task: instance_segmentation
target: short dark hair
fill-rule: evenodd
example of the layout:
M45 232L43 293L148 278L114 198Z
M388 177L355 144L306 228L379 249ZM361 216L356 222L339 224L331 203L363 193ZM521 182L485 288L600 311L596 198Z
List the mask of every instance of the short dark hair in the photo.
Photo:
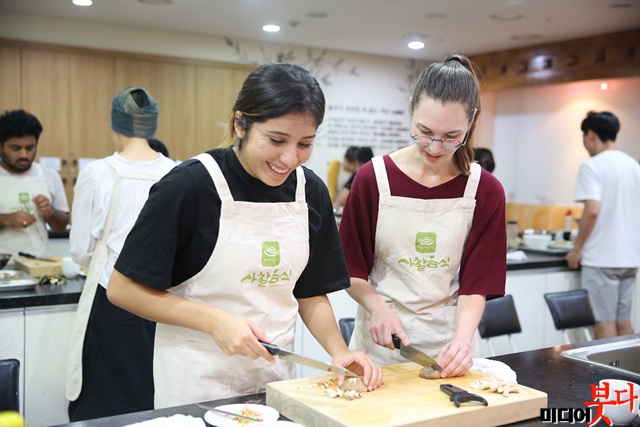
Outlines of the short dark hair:
M168 158L169 157L169 153L168 149L164 143L158 139L152 138L153 139L148 139L148 143L149 145L153 150L162 154L166 157Z
M35 116L22 109L17 110L5 111L0 117L0 145L2 145L8 140L15 137L34 136L37 142L43 129L41 124Z
M474 155L474 159L479 163L481 167L491 173L495 170L495 162L491 150L484 148L473 148Z
M247 77L238 95L232 110L232 117L227 128L227 138L226 145L233 145L235 137L235 111L242 111L242 119L238 119L243 130L248 131L254 122L259 123L291 113L300 113L309 115L314 119L317 127L322 123L325 111L325 100L324 95L316 79L303 66L287 63L273 63L260 66Z
M364 164L371 160L374 155L372 150L371 147L367 146L363 146L358 148L355 155L356 159L356 160L362 164Z
M349 146L346 151L344 155L344 158L348 161L352 163L356 162L356 153L359 147L355 146Z
M620 127L619 121L615 115L609 112L599 112L591 111L587 113L587 117L582 121L581 128L584 135L590 130L594 132L602 142L611 141L615 141Z

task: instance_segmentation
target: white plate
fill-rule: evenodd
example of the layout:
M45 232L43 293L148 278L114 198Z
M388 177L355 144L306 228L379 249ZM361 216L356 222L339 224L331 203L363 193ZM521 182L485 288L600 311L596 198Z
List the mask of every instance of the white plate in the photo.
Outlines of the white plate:
M259 414L258 417L261 417L263 421L277 421L280 415L276 409L265 405L251 404L230 404L216 407L218 409L233 413L239 413L244 409L248 409ZM250 425L261 425L261 423L254 422L237 418L234 420L232 416L219 413L212 411L208 411L204 417L205 421L210 424L217 427L234 427Z

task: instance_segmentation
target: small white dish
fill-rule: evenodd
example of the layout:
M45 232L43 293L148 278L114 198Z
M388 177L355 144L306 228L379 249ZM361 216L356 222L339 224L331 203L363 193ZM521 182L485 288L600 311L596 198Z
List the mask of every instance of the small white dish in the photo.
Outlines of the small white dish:
M264 422L272 422L278 420L280 413L275 409L266 405L250 404L230 404L216 407L216 408L227 412L240 414L250 416L255 416L262 419L262 422L254 422L234 417L213 411L206 412L204 416L205 421L210 424L219 427L234 427L251 425L262 426ZM255 414L242 414L241 411L246 410L244 409L255 412Z

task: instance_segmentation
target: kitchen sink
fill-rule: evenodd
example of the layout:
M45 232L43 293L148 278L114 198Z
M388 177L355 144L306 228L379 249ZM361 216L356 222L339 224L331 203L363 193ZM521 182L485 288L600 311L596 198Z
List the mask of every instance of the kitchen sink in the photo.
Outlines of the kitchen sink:
M605 368L623 375L628 375L640 379L640 334L636 334L629 339L610 343L594 345L567 350L560 352L561 356L581 362Z

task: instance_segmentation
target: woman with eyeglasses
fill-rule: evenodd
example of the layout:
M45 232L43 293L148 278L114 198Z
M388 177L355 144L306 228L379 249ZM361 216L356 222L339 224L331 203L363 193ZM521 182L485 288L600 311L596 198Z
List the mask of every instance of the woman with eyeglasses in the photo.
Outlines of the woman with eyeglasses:
M227 147L210 150L178 165L151 189L148 200L127 238L108 285L107 296L112 303L157 323L154 352L155 408L160 408L263 392L267 383L295 377L295 365L285 360L274 358L260 341L293 351L297 314L336 364L356 371L371 391L381 385L382 370L362 351L349 351L339 330L332 307L326 294L349 287L349 280L327 188L320 178L302 165L311 157L317 129L324 119L325 99L318 82L302 66L278 63L261 65L247 77L231 111L228 129Z
M479 84L470 60L461 55L453 55L443 62L430 65L420 78L410 99L411 145L388 155L375 157L357 173L343 212L340 234L351 278L351 286L347 291L359 304L350 348L364 351L381 365L407 362L393 346L393 334L405 345L413 346L437 360L442 368L441 377L461 376L471 368L479 349L477 327L482 316L486 298L504 295L506 272L505 194L499 181L473 161L473 151L468 142L480 109Z

